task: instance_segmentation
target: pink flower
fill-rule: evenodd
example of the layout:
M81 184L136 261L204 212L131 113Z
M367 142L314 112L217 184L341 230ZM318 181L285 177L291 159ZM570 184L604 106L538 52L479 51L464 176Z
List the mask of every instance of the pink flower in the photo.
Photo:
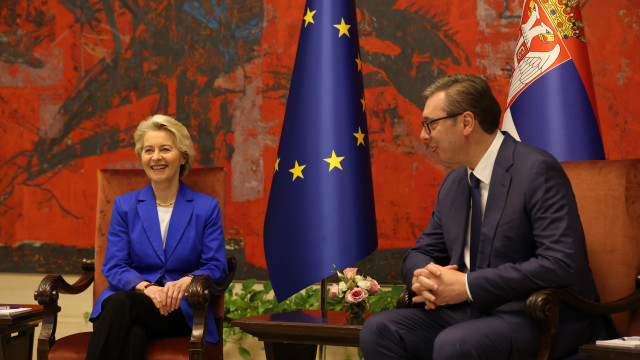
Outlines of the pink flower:
M367 293L366 291L359 288L354 288L354 289L347 292L345 296L347 302L352 303L358 303L366 298L367 298Z
M346 279L349 280L354 280L356 276L357 268L345 268L343 272Z
M367 281L369 281L371 287L370 288L368 291L369 293L369 295L374 295L378 293L379 291L379 287L380 287L376 280L372 279L371 277L367 277Z
M330 298L334 298L338 297L338 285L336 284L332 284L329 290L329 296Z

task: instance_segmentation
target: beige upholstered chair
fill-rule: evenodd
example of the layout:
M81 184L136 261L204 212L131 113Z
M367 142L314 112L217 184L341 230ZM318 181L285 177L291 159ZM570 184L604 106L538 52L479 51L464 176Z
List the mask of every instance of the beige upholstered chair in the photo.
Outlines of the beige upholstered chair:
M545 289L532 294L527 300L525 310L528 315L540 322L540 340L538 360L555 359L556 348L558 339L558 301L563 301L586 312L597 314L611 314L620 336L640 335L640 237L638 229L640 225L640 159L627 160L581 161L567 162L561 163L572 184L585 234L588 255L595 282L601 298L601 303L593 303L583 299L566 289ZM412 306L407 289L398 298L397 307L402 308Z
M70 286L61 275L47 275L42 281L34 296L38 303L44 306L44 318L38 342L38 359L84 359L91 332L73 334L59 339L55 338L57 319L59 294L77 294L89 288L92 283L94 301L108 284L101 270L106 248L106 242L114 198L119 195L145 187L149 181L143 170L100 170L98 174L98 196L95 243L95 259L83 261L83 273L80 279ZM221 284L214 284L209 276L195 276L187 290L187 300L194 309L193 331L191 337L178 337L155 340L148 345L146 358L155 360L162 359L222 359L222 320L224 316L224 292L234 277L236 265L235 258L228 258L228 275ZM219 202L224 224L226 191L226 171L220 167L191 169L190 173L182 179L190 188L217 198ZM211 305L221 340L214 344L205 342L206 317L207 307Z
M564 289L546 289L533 294L527 301L525 311L541 323L540 348L537 359L554 359L557 342L558 312L558 302L562 301L590 313L611 315L618 333L622 336L640 335L640 238L638 230L640 226L640 159L626 160L582 161L566 162L562 164L573 186L585 234L588 255L595 282L601 298L601 303L591 303Z

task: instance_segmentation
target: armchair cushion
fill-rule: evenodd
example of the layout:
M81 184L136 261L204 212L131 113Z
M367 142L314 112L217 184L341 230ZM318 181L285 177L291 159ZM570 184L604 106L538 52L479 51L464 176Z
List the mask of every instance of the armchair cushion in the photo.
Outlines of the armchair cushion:
M149 343L146 355L147 359L160 360L173 360L183 358L189 351L189 337L171 337L154 340ZM85 359L91 332L83 332L64 337L56 342L56 346L53 347L49 355L49 360L64 360ZM213 355L222 352L222 342L216 343L206 343L205 355L204 359L212 359L216 357Z
M164 338L151 341L147 347L146 359L161 360L173 360L182 358L185 354L189 353L189 337L171 337L169 338ZM216 343L206 343L205 354L203 359L217 359L216 354L222 354L222 342L220 341Z
M64 360L85 359L88 347L89 340L91 336L92 332L82 332L63 337L56 341L56 346L53 347L49 353L49 360Z

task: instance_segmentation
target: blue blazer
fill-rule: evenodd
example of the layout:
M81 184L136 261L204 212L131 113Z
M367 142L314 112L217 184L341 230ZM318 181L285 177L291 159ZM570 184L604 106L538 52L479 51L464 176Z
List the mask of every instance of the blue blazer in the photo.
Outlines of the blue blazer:
M524 302L531 293L547 287L569 287L591 301L599 301L589 265L583 231L574 194L570 182L563 169L556 159L545 151L513 139L507 132L499 150L493 170L484 216L476 270L466 275L476 314L490 313L495 310L523 310ZM450 172L441 184L429 225L406 256L403 265L403 279L410 288L414 270L425 266L432 261L441 265L456 264L461 268L465 267L463 258L470 201L470 193L466 167L462 166Z
M142 281L154 282L160 280L165 283L177 280L187 275L209 275L214 281L222 279L227 274L225 245L220 208L218 202L215 198L192 190L181 182L171 216L164 250L161 234L157 208L151 184L142 189L119 196L115 200L108 235L106 252L102 271L110 284L98 298L89 319L94 320L100 313L102 301L111 294L123 290L134 290L135 286ZM211 342L219 341L212 310L208 311L206 341ZM179 306L188 324L192 327L193 310L183 298Z

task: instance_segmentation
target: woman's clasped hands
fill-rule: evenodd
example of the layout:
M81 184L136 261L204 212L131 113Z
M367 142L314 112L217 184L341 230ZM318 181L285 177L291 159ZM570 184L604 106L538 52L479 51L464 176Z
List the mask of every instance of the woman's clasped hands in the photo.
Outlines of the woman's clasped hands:
M167 315L178 308L182 299L185 294L186 290L190 283L192 278L190 276L186 276L178 280L166 283L163 287L159 286L149 286L144 291L145 295L149 296L162 315Z

